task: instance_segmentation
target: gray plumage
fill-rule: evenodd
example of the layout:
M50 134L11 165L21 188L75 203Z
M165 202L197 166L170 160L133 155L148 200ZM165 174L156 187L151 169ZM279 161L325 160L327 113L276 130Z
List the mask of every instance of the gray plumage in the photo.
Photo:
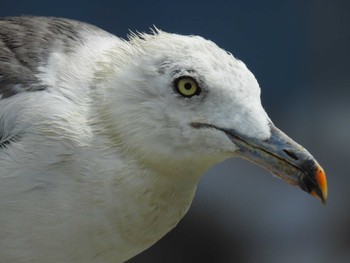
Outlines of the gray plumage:
M47 63L48 57L57 46L63 47L63 52L68 54L73 51L77 45L82 45L87 36L108 34L110 34L94 26L81 22L60 18L34 17L25 16L21 17L0 18L0 93L4 99L22 91L34 91L43 90L48 88L47 83L43 83L36 75L38 73L38 65Z

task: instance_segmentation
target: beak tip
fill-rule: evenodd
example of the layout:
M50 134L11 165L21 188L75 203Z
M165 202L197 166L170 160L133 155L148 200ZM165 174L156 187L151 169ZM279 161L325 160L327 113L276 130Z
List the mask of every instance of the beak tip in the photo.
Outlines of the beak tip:
M321 199L323 204L325 205L327 200L328 194L328 189L326 176L324 170L319 166L318 165L316 175L315 177L316 181L321 193Z
M314 160L313 159L311 163L309 162L306 169L307 172L303 176L299 178L298 184L301 189L315 197L320 200L325 205L327 201L328 193L327 181L325 173L321 166Z
M326 205L328 194L327 180L326 177L324 170L318 165L316 169L315 178L315 183L314 187L310 192L310 194L321 200L324 206Z

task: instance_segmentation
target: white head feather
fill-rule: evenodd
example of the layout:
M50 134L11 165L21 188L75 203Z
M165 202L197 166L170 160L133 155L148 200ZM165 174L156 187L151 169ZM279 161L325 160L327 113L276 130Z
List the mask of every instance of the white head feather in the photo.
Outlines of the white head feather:
M266 139L270 136L269 125L269 120L260 102L260 88L254 76L242 62L220 48L212 42L197 36L184 36L166 33L158 30L152 35L143 34L131 36L130 43L123 49L122 58L119 48L117 53L111 53L111 56L119 56L114 61L129 61L121 67L118 66L117 73L108 83L110 92L107 98L106 109L110 119L110 129L117 132L118 139L130 152L141 155L143 159L156 165L169 165L169 169L174 169L174 166L182 166L190 160L195 166L206 167L233 155L236 149L234 144L220 131L213 129L204 129L200 130L192 128L190 123L204 123L224 128L234 129L242 134L257 139ZM174 86L175 79L186 75L195 79L202 91L199 95L188 98L184 98L175 91Z

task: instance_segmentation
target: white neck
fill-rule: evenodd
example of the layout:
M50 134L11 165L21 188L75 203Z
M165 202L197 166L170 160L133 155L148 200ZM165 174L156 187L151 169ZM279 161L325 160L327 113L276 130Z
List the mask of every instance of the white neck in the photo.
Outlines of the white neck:
M146 249L156 242L176 225L188 210L193 199L198 181L202 170L199 175L181 174L161 174L140 164L136 160L123 158L116 150L114 154L105 154L105 148L103 152L98 150L92 154L95 162L91 162L93 170L105 172L96 173L93 179L97 183L104 182L103 187L98 189L98 193L94 193L95 198L99 196L98 200L100 209L96 210L99 219L104 212L104 223L101 227L101 220L98 219L100 227L105 230L100 232L103 237L94 236L94 240L103 240L115 245L114 251L118 251L118 258L124 261ZM96 162L96 156L100 156L100 161ZM108 244L98 244L103 246Z

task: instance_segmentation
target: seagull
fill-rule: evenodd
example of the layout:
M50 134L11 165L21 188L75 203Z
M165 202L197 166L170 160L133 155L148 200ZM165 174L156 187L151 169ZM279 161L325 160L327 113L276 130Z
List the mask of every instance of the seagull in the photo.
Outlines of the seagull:
M312 155L275 126L261 105L259 84L245 64L210 41L198 36L189 36L167 33L155 28L149 33L131 33L126 41L92 25L62 18L20 16L0 19L0 245L0 262L124 262L153 245L175 226L188 211L201 176L208 168L229 158L240 157L264 167L274 175L318 198L325 204L327 197L327 183L324 171Z

